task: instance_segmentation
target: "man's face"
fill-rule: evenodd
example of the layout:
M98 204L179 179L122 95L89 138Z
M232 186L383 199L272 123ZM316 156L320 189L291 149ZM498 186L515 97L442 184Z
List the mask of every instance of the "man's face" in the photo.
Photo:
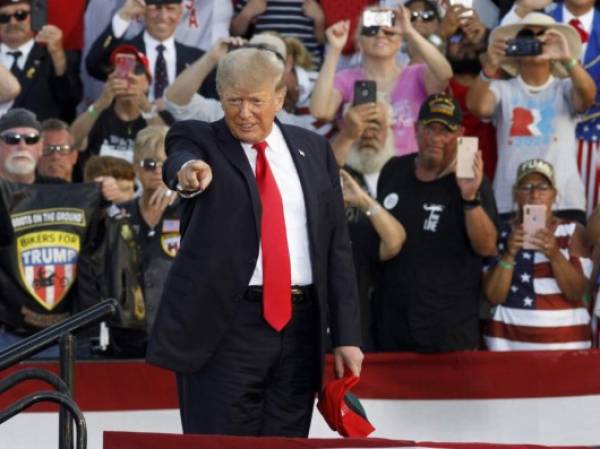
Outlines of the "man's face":
M34 35L31 29L31 22L30 15L31 9L29 4L24 2L13 5L4 6L0 8L0 17L9 18L8 23L0 23L0 40L8 46L12 48L16 48L31 39Z
M253 143L263 141L271 131L275 115L282 108L285 95L284 87L276 91L274 80L267 80L261 85L253 88L236 84L225 89L221 96L226 122L231 133L242 142Z
M466 41L462 35L458 34L449 39L447 46L447 58L451 65L454 73L457 74L465 73L478 74L481 69L480 55L481 51L476 45Z
M418 33L425 37L427 37L433 34L438 34L438 31L440 23L434 13L428 5L422 2L414 2L409 5L408 8L411 15L411 21L413 26Z
M37 165L38 171L41 175L61 178L69 182L72 181L72 177L73 167L77 160L78 154L77 150L72 147L72 139L70 133L66 130L47 130L42 133L43 139L43 151Z
M568 9L571 6L575 8L588 11L589 10L593 8L594 2L596 0L566 0L565 3Z
M160 41L164 41L173 35L182 15L182 4L167 4L165 5L147 5L145 13L145 26L150 36Z
M34 172L37 162L41 155L42 151L42 140L40 135L35 128L25 127L15 127L2 132L0 140L0 170L4 175L9 177L14 176L30 175ZM8 143L6 140L12 140ZM28 144L26 140L31 141ZM21 138L17 141L17 137Z
M418 149L418 155L419 159L424 166L430 169L442 170L449 166L455 158L457 145L457 138L462 135L462 127L454 131L449 130L444 124L435 122L425 124L418 122L416 125Z

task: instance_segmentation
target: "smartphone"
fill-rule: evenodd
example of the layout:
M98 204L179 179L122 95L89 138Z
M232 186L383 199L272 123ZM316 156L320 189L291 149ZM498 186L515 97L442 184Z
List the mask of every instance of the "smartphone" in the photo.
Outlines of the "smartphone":
M537 249L531 242L537 231L546 227L546 205L537 205L527 204L523 206L523 218L524 240L523 249L529 249L527 250Z
M128 78L130 74L132 74L134 70L136 62L136 57L132 54L125 54L117 54L115 58L115 73L117 77L124 78Z
M354 92L353 105L358 105L366 103L372 103L376 102L377 92L377 86L375 81L371 80L356 80L354 84Z
M473 0L450 0L450 5L455 6L453 5L458 5L462 6L467 9L472 9L473 7Z
M362 26L365 27L381 27L379 26L393 27L395 22L395 18L393 10L367 10L363 12L362 21Z
M542 42L534 38L515 38L507 41L506 56L518 57L523 56L534 56L538 55L542 53Z
M475 157L478 150L478 137L461 137L457 139L457 155L456 178L464 178L471 179L475 178L475 173L473 167Z
M31 0L30 4L31 6L31 29L35 32L40 31L42 27L48 23L48 9L47 0Z

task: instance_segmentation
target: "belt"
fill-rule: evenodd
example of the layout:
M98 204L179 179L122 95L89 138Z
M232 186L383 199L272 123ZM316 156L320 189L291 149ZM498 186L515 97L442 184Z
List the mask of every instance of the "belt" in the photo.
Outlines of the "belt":
M291 290L292 296L292 303L297 304L305 302L312 300L314 294L312 285L306 285L302 286L292 286ZM262 302L263 292L263 286L249 286L246 291L243 297L245 300L253 302Z

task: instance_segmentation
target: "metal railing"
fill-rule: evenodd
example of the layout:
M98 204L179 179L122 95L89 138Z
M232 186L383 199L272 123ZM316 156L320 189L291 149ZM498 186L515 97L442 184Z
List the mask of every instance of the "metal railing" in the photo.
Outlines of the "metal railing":
M0 381L0 394L27 380L35 379L44 381L52 386L57 391L43 391L30 394L0 412L0 425L4 422L33 405L40 402L52 402L60 404L59 419L59 449L73 449L73 420L77 431L76 449L85 449L87 444L87 428L83 414L72 398L74 381L75 343L74 332L82 328L96 323L111 315L117 314L118 308L118 302L114 299L108 299L63 321L34 334L0 352L0 371L6 369L59 342L60 346L60 377L53 373L42 369L27 369L16 372Z

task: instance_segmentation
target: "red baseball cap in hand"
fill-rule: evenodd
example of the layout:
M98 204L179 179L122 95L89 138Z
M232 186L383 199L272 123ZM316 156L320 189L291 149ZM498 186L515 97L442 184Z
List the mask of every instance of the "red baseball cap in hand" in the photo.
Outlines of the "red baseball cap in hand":
M344 377L327 382L323 390L319 395L317 407L332 430L336 431L345 437L366 437L372 433L375 429L368 420L365 411L357 397L349 391L360 379L349 372Z

